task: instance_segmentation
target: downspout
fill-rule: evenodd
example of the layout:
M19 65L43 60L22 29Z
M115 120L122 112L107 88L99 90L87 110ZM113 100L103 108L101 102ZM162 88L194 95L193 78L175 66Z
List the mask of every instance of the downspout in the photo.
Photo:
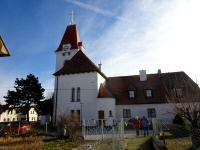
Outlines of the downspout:
M55 103L55 116L54 119L55 117L54 124L56 127L57 114L57 106L58 92L58 76L56 76L56 90L55 88L56 92Z

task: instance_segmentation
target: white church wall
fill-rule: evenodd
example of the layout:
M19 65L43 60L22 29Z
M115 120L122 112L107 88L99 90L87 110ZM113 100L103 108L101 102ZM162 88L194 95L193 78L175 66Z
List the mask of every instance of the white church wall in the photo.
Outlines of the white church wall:
M98 73L97 74L97 81L98 83L97 84L98 88L97 86L98 90L100 87L101 82L102 84L105 83L105 78L103 77Z
M116 112L115 107L116 106L115 103L115 99L113 98L100 98L96 99L98 100L96 113L97 113L98 116L98 111L103 110L104 112L104 116L106 125L109 126L107 125L111 125L113 124L113 120L114 120L116 116ZM111 110L111 116L110 114L109 110L110 112Z
M145 104L129 105L116 105L116 113L117 119L121 119L123 116L123 109L130 109L131 111L131 118L133 118L137 116L141 118L142 117L144 116L148 118L147 108L148 109L155 108L156 114L156 118L157 118L167 121L172 121L172 120L174 116L173 108L172 104L168 104L164 103L166 104ZM128 118L124 120L129 120Z
M92 72L88 73L83 73L66 75L62 75L58 77L58 81L57 104L57 119L60 114L64 113L68 113L72 110L80 110L82 113L82 117L86 119L92 118L96 119L98 117L97 116L94 112L96 111L96 107L97 101L96 103L96 98L98 94L97 83L97 73L95 72ZM71 102L72 98L72 88L75 88L75 101L77 100L77 88L80 87L80 102L75 102Z

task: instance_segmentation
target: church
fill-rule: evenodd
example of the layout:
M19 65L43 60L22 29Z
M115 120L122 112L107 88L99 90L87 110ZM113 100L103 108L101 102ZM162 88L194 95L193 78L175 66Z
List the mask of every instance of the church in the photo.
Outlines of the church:
M172 88L176 90L177 95L183 95L183 88L184 84L182 79L186 80L191 84L198 87L186 73L180 72L162 73L160 69L154 74L147 74L145 70L140 70L138 75L108 77L102 72L101 67L94 64L90 58L86 54L83 42L81 40L77 26L72 19L70 24L68 25L60 43L55 53L56 55L56 69L54 74L55 78L54 99L53 121L56 125L60 115L77 113L80 120L104 120L105 125L112 125L114 121L123 118L128 120L137 116L141 117L145 116L149 119L154 118L158 118L166 120L172 120L175 114L173 113L172 104L167 101L165 88L168 83L173 83Z

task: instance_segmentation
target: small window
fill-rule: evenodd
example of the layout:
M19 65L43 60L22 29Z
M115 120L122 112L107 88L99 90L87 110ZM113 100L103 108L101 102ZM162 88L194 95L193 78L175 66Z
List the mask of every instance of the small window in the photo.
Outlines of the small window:
M156 112L155 108L148 108L147 111L148 115L148 118L156 118Z
M6 122L6 118L4 118L3 121Z
M65 53L62 53L62 56L65 56Z
M80 102L80 87L78 87L77 90L77 102Z
M175 89L176 97L182 97L183 95L182 89L181 88L177 88Z
M109 117L113 117L112 111L110 109L109 113Z
M145 90L146 97L152 97L152 90L150 89L146 89L148 90Z
M34 114L34 111L32 111L32 114Z
M11 110L10 113L11 115L13 112L13 110Z
M10 120L8 117L7 119L8 123Z
M131 110L129 109L123 109L123 118L131 118Z
M135 98L135 91L134 90L130 90L129 93L129 98Z
M13 118L13 121L15 121L15 118Z
M7 114L9 114L9 111L7 111Z
M75 88L72 88L72 89L71 93L72 91L71 96L72 94L71 101L74 102L75 100Z

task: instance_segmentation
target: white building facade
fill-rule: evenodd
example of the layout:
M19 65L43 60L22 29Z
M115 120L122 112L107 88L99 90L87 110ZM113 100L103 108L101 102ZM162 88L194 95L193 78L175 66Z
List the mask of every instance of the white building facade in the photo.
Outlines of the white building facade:
M128 120L137 116L141 117L145 116L150 119L155 117L168 120L172 120L174 116L171 104L167 103L164 98L163 88L161 84L161 80L167 82L165 79L172 78L177 75L178 76L182 75L188 77L184 72L168 73L161 73L161 71L155 74L151 74L147 75L145 70L140 70L140 75L116 77L106 77L101 70L101 68L97 67L86 55L84 51L85 50L80 38L76 24L68 25L58 48L55 52L56 56L55 88L53 116L53 121L55 125L57 124L61 115L66 114L71 114L75 113L79 114L80 120L105 120L105 125L112 125L114 121L123 118Z

